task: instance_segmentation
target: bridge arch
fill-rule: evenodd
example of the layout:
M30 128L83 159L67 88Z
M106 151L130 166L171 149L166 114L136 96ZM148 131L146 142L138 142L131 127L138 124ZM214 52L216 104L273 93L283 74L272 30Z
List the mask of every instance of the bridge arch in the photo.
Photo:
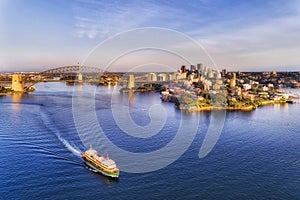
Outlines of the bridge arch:
M75 65L73 66L65 66L49 69L41 72L37 74L33 77L33 79L26 83L25 84L24 90L27 90L34 85L41 82L49 81L50 80L45 80L45 77L51 77L64 75L68 75L87 74L92 75L90 74L96 75L100 77L102 73L108 73L108 72L102 69L95 67L83 66Z
M65 66L54 68L41 72L40 75L55 74L59 74L76 73L94 73L98 74L106 72L105 70L98 68L94 67L84 66L75 65L73 66Z

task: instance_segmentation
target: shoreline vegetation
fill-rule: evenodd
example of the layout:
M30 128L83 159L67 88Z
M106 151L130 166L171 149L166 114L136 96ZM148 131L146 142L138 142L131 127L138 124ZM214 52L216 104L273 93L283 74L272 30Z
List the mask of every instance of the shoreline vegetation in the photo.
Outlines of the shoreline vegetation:
M27 93L32 92L36 90L34 86L32 86L26 89L23 90L25 91L14 91L12 88L8 87L4 87L0 86L0 96L12 95L13 94L18 93L16 94L23 93Z
M14 93L14 91L12 89L3 87L0 87L0 96L4 96L9 95Z
M138 87L130 88L126 88L124 87L120 89L121 94L122 93L135 92L161 92L162 90L162 85L160 84L146 84Z
M121 93L140 92L161 92L161 101L167 102L174 103L176 108L183 111L195 112L204 111L222 110L233 111L245 111L247 112L252 111L259 107L267 105L281 104L292 103L292 101L289 101L284 98L278 100L266 99L260 98L262 99L256 99L240 98L242 99L236 98L228 97L222 94L213 94L205 93L207 94L202 94L201 98L195 96L187 92L180 95L175 95L171 92L164 89L162 85L157 84L153 87L147 86L143 86L136 88L121 88L120 91Z
M218 94L209 94L203 95L207 98L202 97L198 99L194 96L188 93L185 93L181 95L170 98L168 91L167 93L163 91L161 96L162 101L175 103L175 107L181 110L189 111L191 112L220 110L235 111L252 111L259 107L267 105L281 104L292 103L292 101L287 101L284 97L278 100L266 99L258 99L252 100L247 98L241 99L229 97L225 95L217 93Z
M261 107L267 105L282 104L286 104L289 102L281 102L270 101L266 102L263 102L261 105L257 106L252 105L248 106L236 107L222 107L214 106L196 107L191 107L183 105L177 106L175 107L178 108L180 110L200 112L203 111L223 110L230 111L246 111L246 112L255 110L256 108Z
M34 89L33 87L27 90L21 91L15 91L10 88L6 88L2 87L4 88L0 88L0 96L12 95L16 93L18 94L21 93L27 93L35 91L35 87Z

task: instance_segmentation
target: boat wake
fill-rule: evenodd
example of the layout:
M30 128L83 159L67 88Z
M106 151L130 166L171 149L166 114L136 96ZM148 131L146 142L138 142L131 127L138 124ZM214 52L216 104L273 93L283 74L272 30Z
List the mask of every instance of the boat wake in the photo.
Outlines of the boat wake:
M89 170L90 171L97 173L98 173L98 171L90 167L85 163L83 164L85 164L85 168Z
M59 130L54 126L52 121L51 120L45 112L40 112L42 121L43 121L45 125L50 131L54 133L57 138L62 142L64 146L76 156L81 158L81 150L78 149L73 146L66 140L62 137Z

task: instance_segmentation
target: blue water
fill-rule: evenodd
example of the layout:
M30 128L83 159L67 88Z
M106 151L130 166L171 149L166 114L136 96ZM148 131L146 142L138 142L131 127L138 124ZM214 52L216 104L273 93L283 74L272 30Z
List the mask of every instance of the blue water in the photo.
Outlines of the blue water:
M178 160L159 170L146 173L129 173L121 171L119 180L115 181L93 172L83 164L79 154L87 148L77 133L72 112L72 97L74 86L67 86L62 83L42 83L37 86L37 91L30 94L7 96L0 96L0 199L152 199L300 199L300 104L278 105L261 107L252 112L227 112L223 129L219 139L211 152L201 160L198 155L211 119L211 114L207 112L199 113L185 114L183 119L192 121L199 116L199 128L191 145ZM148 112L151 105L158 104L162 106L167 114L166 124L159 133L147 139L132 137L123 132L114 122L111 110L111 94L115 88L99 87L84 85L83 90L95 90L96 97L95 104L96 113L103 130L111 141L122 149L133 152L151 152L162 148L175 137L183 114L174 108L174 104L161 102L158 94L153 93L145 94L118 94L120 99L130 100L130 112L133 119L139 126L146 126L151 120ZM118 155L108 151L109 147L105 145L99 149L108 154L118 163ZM154 165L159 161L153 160Z

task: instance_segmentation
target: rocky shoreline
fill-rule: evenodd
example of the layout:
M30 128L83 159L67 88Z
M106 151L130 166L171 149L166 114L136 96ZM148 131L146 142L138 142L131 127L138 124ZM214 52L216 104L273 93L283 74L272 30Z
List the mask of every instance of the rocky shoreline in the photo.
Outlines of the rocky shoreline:
M266 101L261 103L261 105L252 105L241 107L227 107L213 106L195 107L197 106L190 107L186 105L182 105L176 106L177 109L192 112L209 111L218 110L235 111L248 111L246 112L252 111L259 107L266 105L283 104L287 104L287 102L279 102L271 100L270 101Z

